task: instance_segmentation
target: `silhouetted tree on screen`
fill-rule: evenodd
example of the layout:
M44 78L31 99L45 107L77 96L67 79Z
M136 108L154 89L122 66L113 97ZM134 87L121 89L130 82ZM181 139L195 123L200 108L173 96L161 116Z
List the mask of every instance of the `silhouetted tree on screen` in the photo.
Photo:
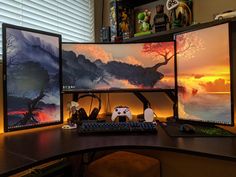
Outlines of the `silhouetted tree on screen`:
M17 72L16 81L17 82L21 83L21 87L19 89L20 93L23 93L24 95L28 95L28 97L32 97L32 99L28 101L27 106L27 112L25 113L23 118L14 125L24 125L28 123L29 121L33 123L38 123L38 121L35 117L36 113L37 115L37 110L41 109L38 105L41 100L45 97L45 90L47 85L49 81L49 76L47 70L44 69L39 63L30 61L25 63L19 65L19 69L20 68Z
M173 42L166 42L162 43L146 43L144 44L142 52L146 55L148 55L158 62L157 64L151 67L150 68L156 71L159 68L164 65L167 65L170 60L174 58L175 52L174 54L174 49ZM180 35L179 35L176 40L177 40L176 55L180 56L184 56L189 59L193 57L195 53L202 49L203 49L203 41L196 35L191 34L193 33L188 33Z

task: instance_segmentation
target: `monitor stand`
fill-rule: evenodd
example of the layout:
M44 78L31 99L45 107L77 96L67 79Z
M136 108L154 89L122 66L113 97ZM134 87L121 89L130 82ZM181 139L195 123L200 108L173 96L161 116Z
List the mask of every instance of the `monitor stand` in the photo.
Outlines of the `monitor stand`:
M140 92L136 91L133 92L133 93L143 104L143 111L146 109L151 107L151 105L147 98L142 94Z
M147 98L141 93L137 91L133 91L135 92L131 92L142 102L143 106L143 114L141 114L137 115L137 120L141 122L145 121L144 120L144 113L145 109L150 108L151 108L151 105Z
M177 92L172 90L164 90L164 92L172 102L173 104L173 117L170 117L170 120L172 120L176 121L178 119L177 114L178 116L177 111Z
M164 92L172 102L173 104L173 117L169 118L172 119L175 121L177 118L177 103L176 99L177 100L176 96L175 91L171 90L162 90L162 92ZM151 108L151 105L147 98L141 93L137 91L134 91L133 93L143 104L143 112L146 110L144 109ZM138 115L138 119L144 120L144 114L140 114L142 115Z
M73 93L72 96L73 96L72 101L78 102L79 93Z

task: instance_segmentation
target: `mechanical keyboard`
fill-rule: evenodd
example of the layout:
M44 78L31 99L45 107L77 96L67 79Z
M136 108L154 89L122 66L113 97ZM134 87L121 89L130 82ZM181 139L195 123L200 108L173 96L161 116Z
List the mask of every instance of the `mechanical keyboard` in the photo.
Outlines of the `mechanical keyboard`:
M78 126L78 133L81 134L101 134L101 133L110 135L110 133L121 134L125 133L126 134L130 134L135 133L139 134L152 133L157 133L156 125L151 122L83 122L82 124Z

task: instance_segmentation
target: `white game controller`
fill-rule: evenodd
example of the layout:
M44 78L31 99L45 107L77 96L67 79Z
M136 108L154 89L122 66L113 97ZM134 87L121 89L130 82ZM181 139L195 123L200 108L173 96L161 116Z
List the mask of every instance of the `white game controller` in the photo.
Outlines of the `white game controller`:
M116 121L114 120L118 117L122 117L122 116L126 117L130 120L132 120L132 116L130 111L128 107L126 106L117 106L119 107L115 107L113 112L112 115L111 120L114 121Z

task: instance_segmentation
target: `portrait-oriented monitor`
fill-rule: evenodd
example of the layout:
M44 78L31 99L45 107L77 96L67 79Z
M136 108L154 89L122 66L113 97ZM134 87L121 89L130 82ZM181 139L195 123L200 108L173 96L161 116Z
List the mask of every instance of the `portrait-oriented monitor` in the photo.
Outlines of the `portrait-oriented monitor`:
M143 91L151 91L161 89L175 89L174 56L174 41L170 42L148 43L122 44L99 44L77 43L62 43L62 56L63 90L66 91L130 91L136 90Z
M178 34L175 36L176 40L176 48L177 56L176 60L177 68L178 103L178 116L180 120L184 120L217 124L232 125L233 123L232 108L231 99L232 101L231 87L230 60L229 26L227 22L226 23L218 25Z
M7 24L3 24L3 49L4 83L4 127L5 131L9 131L48 125L62 122L61 109L61 99L60 95L61 91L60 80L61 71L60 67L61 57L61 36L56 34L25 28Z

